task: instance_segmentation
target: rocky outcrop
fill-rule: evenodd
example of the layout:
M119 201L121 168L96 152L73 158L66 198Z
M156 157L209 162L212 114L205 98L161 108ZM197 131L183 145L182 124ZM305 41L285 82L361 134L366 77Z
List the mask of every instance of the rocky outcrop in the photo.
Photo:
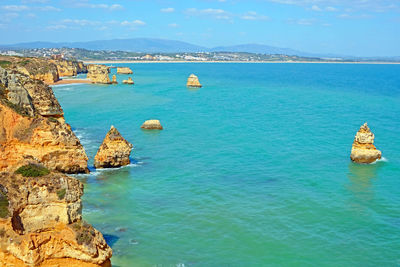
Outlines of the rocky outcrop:
M51 60L56 66L60 77L71 76L75 76L80 73L86 73L87 69L83 62L79 62L74 60Z
M164 128L161 125L160 121L158 120L148 120L144 122L141 127L143 129L152 130L154 129L161 130Z
M117 67L117 73L120 74L133 74L133 71L128 67Z
M199 88L203 86L201 85L197 76L193 74L191 74L188 78L187 83L187 87L195 87Z
M130 160L129 158L133 145L124 139L122 136L114 126L111 127L97 153L95 157L94 164L95 168L112 168L124 166L130 164Z
M72 131L70 126L65 123L62 110L50 87L37 80L33 80L22 74L4 70L0 67L0 172L5 171L12 171L15 167L30 159L36 159L50 169L68 173L72 173L87 172L87 156L79 140Z
M381 151L377 150L374 144L374 134L370 130L366 122L365 124L361 126L355 137L352 147L350 159L357 163L370 163L374 162L379 159L381 159L382 154Z
M111 83L114 84L118 84L117 79L115 74L114 76L113 74Z
M131 77L129 77L128 80L123 80L124 85L125 84L129 84L133 85L134 83Z
M101 233L88 224L82 221L82 204L81 197L83 193L83 184L76 179L59 173L51 173L37 177L23 177L29 176L29 172L22 172L22 174L10 173L1 173L0 178L0 194L4 201L0 208L0 266L7 266L55 266L110 266L111 249L107 244Z
M109 84L111 83L109 77L109 71L110 73L109 67L108 67L104 65L91 64L87 66L88 70L87 78L91 80L93 82L91 83Z

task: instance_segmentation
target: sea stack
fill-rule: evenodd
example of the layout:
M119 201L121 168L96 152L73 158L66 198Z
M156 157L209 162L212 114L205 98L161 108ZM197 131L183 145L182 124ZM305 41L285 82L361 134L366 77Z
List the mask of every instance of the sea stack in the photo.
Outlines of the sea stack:
M123 80L123 83L126 84L132 84L133 86L134 83L131 77L129 77L128 80Z
M117 73L120 74L133 74L133 71L128 67L117 67Z
M116 75L114 75L113 74L111 83L114 84L118 84L116 77Z
M104 65L91 64L87 66L88 72L87 77L92 83L109 84L110 84L109 73L110 72L109 67L108 67Z
M141 127L142 129L153 130L163 130L163 128L159 120L148 120L144 122Z
M117 129L112 125L97 153L95 157L94 164L95 168L114 168L124 166L130 164L130 160L129 158L133 145L124 139Z
M197 76L193 74L191 74L188 78L187 83L187 87L194 87L199 88L203 86L201 85Z
M360 163L372 163L381 158L382 154L381 151L377 150L374 144L374 134L370 130L366 122L360 128L356 135L353 143L350 157L353 162Z

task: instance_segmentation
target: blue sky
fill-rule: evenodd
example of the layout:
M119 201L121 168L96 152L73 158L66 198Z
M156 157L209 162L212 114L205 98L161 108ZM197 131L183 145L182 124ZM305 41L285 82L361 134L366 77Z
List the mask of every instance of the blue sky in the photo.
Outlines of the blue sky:
M86 41L107 39L144 37L180 40L208 47L249 43L256 43L289 48L310 52L365 56L400 56L400 0L187 0L183 1L163 0L96 0L0 0L0 44L36 41Z

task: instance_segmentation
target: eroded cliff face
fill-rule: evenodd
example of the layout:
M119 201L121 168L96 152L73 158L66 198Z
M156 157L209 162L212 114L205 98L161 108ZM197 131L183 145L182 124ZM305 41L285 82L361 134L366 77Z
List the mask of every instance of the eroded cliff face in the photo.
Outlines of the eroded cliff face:
M356 134L352 147L351 154L351 160L358 163L370 163L374 162L379 159L381 159L382 155L381 151L377 150L374 144L374 139L375 137L366 123L361 126L359 130Z
M83 185L77 179L55 172L39 177L25 177L20 174L10 173L0 173L0 196L5 199L0 206L0 266L9 266L14 263L18 266L109 266L112 251L100 233L90 225L82 221L82 204L81 197L83 193Z
M86 73L87 69L85 65L81 62L73 60L51 60L56 66L60 77L69 76L75 76L80 73Z
M109 76L110 71L109 67L108 67L104 65L91 64L87 66L88 74L87 73L87 78L91 80L92 83L109 84L111 83Z
M94 166L97 168L112 168L124 166L130 164L130 160L129 158L133 145L126 141L115 127L112 125L97 153L95 157Z
M53 93L52 89L40 81L31 79L27 76L13 71L6 71L0 67L0 171L8 171L12 170L27 159L35 159L41 162L51 169L69 173L73 173L88 172L87 163L87 156L79 140L72 131L70 126L64 122L63 111Z

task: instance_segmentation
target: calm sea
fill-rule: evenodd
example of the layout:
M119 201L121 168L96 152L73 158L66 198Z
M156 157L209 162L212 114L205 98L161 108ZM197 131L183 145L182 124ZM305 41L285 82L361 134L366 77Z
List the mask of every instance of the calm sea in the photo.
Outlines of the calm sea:
M92 165L94 156L107 131L113 124L134 147L131 165L120 169L96 171L78 177L85 183L84 218L102 232L113 249L112 266L388 266L400 266L400 65L322 64L172 64L122 64L133 68L133 75L117 75L118 82L132 76L136 85L67 85L55 87L54 91L64 109L66 119L83 143ZM364 122L368 123L375 136L375 144L383 153L384 159L372 165L351 164L349 157L354 135ZM147 119L159 119L164 127L163 131L142 131L139 126ZM186 79L192 73L197 74L204 87L200 89L186 89Z

